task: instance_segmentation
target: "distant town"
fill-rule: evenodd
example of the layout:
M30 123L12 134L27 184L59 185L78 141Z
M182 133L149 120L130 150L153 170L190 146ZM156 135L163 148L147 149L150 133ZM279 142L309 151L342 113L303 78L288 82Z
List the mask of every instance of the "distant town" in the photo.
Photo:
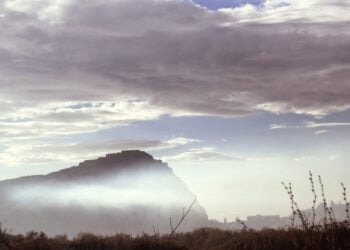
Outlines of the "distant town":
M290 226L292 219L292 215L283 217L279 215L256 215L254 216L247 216L246 220L244 220L236 217L236 221L229 221L225 218L223 223L216 220L211 220L211 226L226 230L239 229L246 227L249 229L254 229L258 230L266 228L271 228L275 229L284 228ZM346 219L346 205L339 202L337 205L334 201L331 201L328 207L337 221L340 222ZM325 217L324 204L322 203L315 208L315 222L321 222ZM302 212L305 216L311 220L313 214L312 209L302 210ZM296 214L295 217L295 224L301 224L300 220ZM327 212L326 212L327 219L329 216Z

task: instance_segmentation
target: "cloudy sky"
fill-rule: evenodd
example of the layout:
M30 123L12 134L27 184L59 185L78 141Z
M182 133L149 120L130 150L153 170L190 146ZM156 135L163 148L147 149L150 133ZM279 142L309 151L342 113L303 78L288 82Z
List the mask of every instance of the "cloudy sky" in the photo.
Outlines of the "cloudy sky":
M73 165L81 161L124 149L142 149L167 162L198 196L199 201L207 210L210 217L219 219L258 214L289 214L289 205L280 181L292 181L295 185L296 195L302 206L309 206L312 200L307 181L308 169L323 176L328 198L337 201L341 199L339 182L343 181L350 187L349 151L350 140L350 2L335 0L110 0L0 0L0 179L32 174L42 174Z

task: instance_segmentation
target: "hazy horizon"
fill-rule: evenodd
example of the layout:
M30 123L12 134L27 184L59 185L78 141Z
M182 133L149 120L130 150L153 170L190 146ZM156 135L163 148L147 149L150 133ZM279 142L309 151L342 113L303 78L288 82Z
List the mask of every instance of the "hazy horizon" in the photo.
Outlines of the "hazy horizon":
M45 174L76 165L80 162L128 149L140 149L167 163L196 196L210 218L222 221L225 217L230 221L252 215L290 215L289 200L280 182L292 182L300 208L311 208L312 195L307 172L323 176L327 200L342 201L340 181L350 188L349 152L350 144L350 3L328 0L139 0L77 1L69 0L0 0L0 29L3 33L0 46L0 180L28 175Z

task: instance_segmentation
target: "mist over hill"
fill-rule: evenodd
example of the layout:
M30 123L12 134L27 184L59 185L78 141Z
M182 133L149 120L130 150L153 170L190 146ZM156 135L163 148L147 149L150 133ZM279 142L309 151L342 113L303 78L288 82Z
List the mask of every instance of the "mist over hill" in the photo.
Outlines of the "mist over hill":
M170 229L169 217L176 223L182 215L183 209L188 207L196 197L187 187L173 172L167 164L155 159L150 155L141 151L135 150L106 155L98 159L85 161L76 166L46 175L28 176L0 182L0 220L5 227L16 233L24 233L32 230L45 232L50 235L64 234L75 235L81 232L89 232L97 234L112 234L120 232L130 234L153 233L153 226L159 229L160 233L168 233ZM209 224L206 212L197 202L193 207L189 215L178 230L187 231Z

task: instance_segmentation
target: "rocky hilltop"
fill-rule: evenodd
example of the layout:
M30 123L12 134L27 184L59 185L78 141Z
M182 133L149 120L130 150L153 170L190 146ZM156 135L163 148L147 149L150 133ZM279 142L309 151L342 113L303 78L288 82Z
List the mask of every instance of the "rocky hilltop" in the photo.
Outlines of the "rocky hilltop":
M63 180L86 178L93 177L91 178L100 177L106 175L118 174L124 172L129 171L149 171L168 172L172 171L167 164L159 160L155 160L152 156L145 152L138 150L130 150L128 151L121 151L120 153L108 154L104 157L101 157L95 160L87 160L81 163L77 166L61 170L61 171L51 173L46 177L49 178Z
M181 216L184 207L188 207L195 198L181 179L176 176L168 165L159 160L155 160L152 156L143 151L133 150L112 154L93 160L84 161L76 166L51 173L47 175L29 176L0 182L0 220L5 227L17 233L24 233L32 230L45 232L50 235L64 234L75 235L81 232L90 232L98 234L113 234L118 233L139 234L144 232L153 233L153 226L158 227L161 233L166 233L170 231L169 218L176 222ZM179 230L184 231L207 225L208 221L205 211L197 202Z

